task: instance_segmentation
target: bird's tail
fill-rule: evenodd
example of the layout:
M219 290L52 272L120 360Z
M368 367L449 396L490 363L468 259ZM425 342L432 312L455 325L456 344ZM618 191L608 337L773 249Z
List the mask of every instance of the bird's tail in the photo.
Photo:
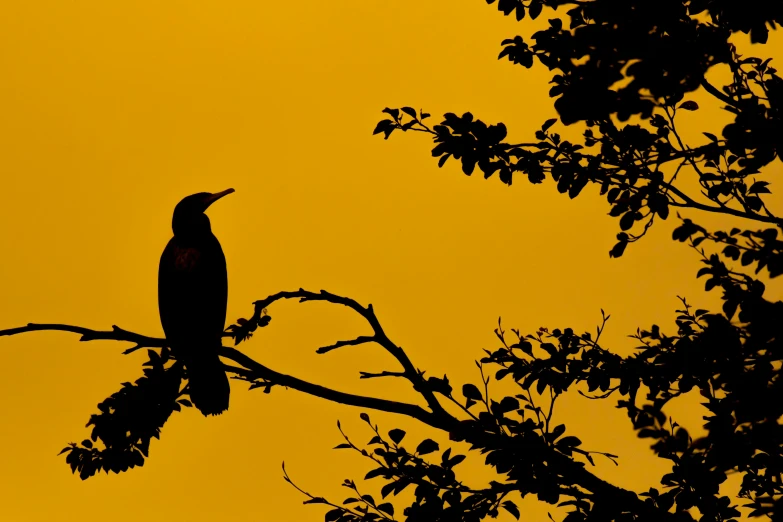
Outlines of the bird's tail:
M201 346L191 348L185 361L189 384L189 395L194 406L205 416L220 414L228 409L229 403L230 388L229 381L222 364L215 349Z

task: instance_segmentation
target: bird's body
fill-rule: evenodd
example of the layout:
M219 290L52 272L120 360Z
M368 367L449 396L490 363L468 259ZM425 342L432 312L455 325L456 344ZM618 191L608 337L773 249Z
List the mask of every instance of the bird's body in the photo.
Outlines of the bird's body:
M218 415L228 408L230 386L218 354L225 325L228 289L226 261L220 243L211 231L209 220L203 212L215 200L230 192L217 194L202 193L184 198L175 211L173 223L174 235L167 245L160 259L158 286L159 311L164 332L175 356L184 363L188 376L190 397L194 405L205 415Z

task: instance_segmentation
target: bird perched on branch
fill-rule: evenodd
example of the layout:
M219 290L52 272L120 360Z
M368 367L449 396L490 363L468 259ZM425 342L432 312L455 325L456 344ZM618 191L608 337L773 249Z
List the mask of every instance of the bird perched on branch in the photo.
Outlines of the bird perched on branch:
M216 193L199 193L188 196L178 203L174 211L172 225L174 235L167 245L160 259L158 286L158 300L161 323L174 355L184 363L187 372L189 393L192 403L205 415L218 415L228 408L230 391L229 382L218 354L225 325L228 283L225 257L219 242L211 230L210 221L205 212L212 203L235 191L229 189Z

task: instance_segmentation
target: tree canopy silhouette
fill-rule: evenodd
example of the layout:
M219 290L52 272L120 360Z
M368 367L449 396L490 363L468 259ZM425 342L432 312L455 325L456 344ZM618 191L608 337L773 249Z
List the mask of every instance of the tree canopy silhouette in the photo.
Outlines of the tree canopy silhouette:
M710 231L687 218L674 230L673 240L689 244L702 259L696 277L706 276L705 290L722 289L721 311L696 310L683 299L675 325L668 329L655 325L637 330L638 352L623 358L599 344L608 315L594 333L563 327L524 333L497 326L498 347L477 362L482 382L454 387L447 377L428 376L386 335L372 307L332 293L301 290L278 293L255 302L253 315L230 326L223 335L235 344L219 349L228 373L267 393L279 385L340 403L408 416L444 432L451 441L468 442L498 475L485 487L469 486L456 476L464 457L430 438L403 446L407 433L396 428L383 432L365 412L361 414L373 435L366 447L355 444L348 435L338 448L354 450L371 463L365 479L381 478L380 502L353 481L342 483L353 493L340 504L305 492L307 503L328 505L325 522L393 520L396 512L389 499L411 486L415 500L401 512L406 521L477 521L503 510L520 517L511 495L534 495L541 501L570 508L563 522L643 521L718 522L739 518L741 506L749 516L783 517L781 364L783 360L783 302L767 299L759 274L773 278L783 273L783 243L777 237L783 222L764 201L770 190L767 165L781 159L783 82L767 58L743 55L728 39L737 32L749 33L752 43L766 44L769 29L783 22L783 2L764 0L486 0L521 22L552 12L549 27L526 38L516 36L503 40L499 58L530 68L536 60L553 72L550 93L562 124L584 126L581 142L570 142L554 131L557 119L545 121L530 143L509 143L505 124L488 124L470 114L445 114L440 125L427 125L428 114L410 107L383 110L388 115L374 130L388 139L395 131L417 131L431 135L439 167L453 157L467 176L477 169L510 185L518 175L537 185L551 179L560 191L575 199L589 183L598 185L621 229L609 256L619 259L630 244L641 239L658 218L664 220L680 208L727 215L764 228ZM343 393L276 372L235 348L269 323L268 307L283 299L324 301L350 308L367 322L373 333L317 349L322 354L350 345L376 343L395 358L400 368L376 373L362 372L361 378L397 377L409 381L424 405ZM184 368L166 341L122 330L100 331L70 325L33 324L0 332L2 336L40 330L60 330L81 334L81 340L111 339L135 344L124 353L148 348L143 376L103 401L90 419L91 438L65 447L66 461L84 480L101 470L119 472L144 463L152 436L156 438L171 413L190 406L187 387L180 389ZM672 463L657 488L636 492L602 480L590 471L595 455L615 460L613 454L585 449L576 434L551 421L556 399L571 390L601 401L616 398L639 437L650 438L655 455ZM677 128L677 114L701 109L688 95L700 88L734 118L721 129L704 129L701 143L687 144ZM696 390L704 398L706 437L695 440L662 410L671 399ZM741 473L740 505L718 491L728 473ZM514 381L518 394L492 398L490 380ZM717 87L706 76L718 64L729 68L730 81Z

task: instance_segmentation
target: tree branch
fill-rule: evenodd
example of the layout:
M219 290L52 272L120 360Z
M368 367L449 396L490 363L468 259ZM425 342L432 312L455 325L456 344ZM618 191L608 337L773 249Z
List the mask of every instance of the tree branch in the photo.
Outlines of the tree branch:
M145 336L125 330L113 324L111 331L104 331L94 330L82 327L62 324L45 324L29 323L27 326L3 330L0 330L0 336L10 336L33 331L61 331L81 334L80 342L99 340L112 340L124 342L131 342L137 345L123 353L129 353L141 348L162 348L168 346L167 341L164 339Z
M715 97L727 104L734 107L738 107L737 103L725 94L712 85L705 78L701 80L701 85L704 89Z
M685 201L684 205L678 202L669 202L670 205L683 208L693 208L708 212L732 215L741 218L783 226L783 219L772 216L770 217L755 213L744 212L727 207L715 207L700 203L689 197L673 185L663 183L660 185L664 186L673 193Z
M379 373L368 372L360 371L360 379L365 379L383 377L405 377L405 374L401 372L395 372L383 371Z
M319 293L299 289L295 291L283 291L254 302L255 312L248 324L254 324L261 316L265 308L277 301L287 299L298 299L302 302L311 301L323 301L348 307L363 317L370 325L374 333L372 340L380 345L394 357L401 365L407 378L412 384L415 390L421 394L434 414L449 422L453 422L457 420L446 412L421 374L415 367L405 352L388 338L375 314L371 303L365 308L353 299L340 296L323 290ZM339 346L344 345L337 342Z
M243 367L226 365L226 370L239 375L246 380L263 379L272 384L286 386L308 394L338 403L404 415L414 418L432 427L451 433L460 429L461 421L444 410L429 387L403 350L390 341L381 327L371 305L363 307L354 300L323 291L318 294L301 290L293 292L280 292L255 303L254 320L260 319L265 307L281 299L297 298L301 301L325 301L344 305L354 310L367 320L375 332L374 339L397 359L405 370L403 374L428 401L434 411L428 411L417 405L346 393L328 388L277 372L257 362L235 348L222 347L218 355L237 363ZM629 511L646 509L635 493L613 485L597 477L585 469L583 465L555 451L550 451L545 459L555 465L568 484L581 487L606 501L626 506ZM167 346L166 340L133 333L114 326L111 331L102 331L62 324L31 324L24 327L0 330L0 336L10 336L33 331L62 331L81 334L80 341L109 340L135 343L137 347L161 348ZM505 442L513 444L513 439ZM233 337L235 332L226 336ZM663 518L670 518L663 513Z
M220 355L236 362L251 371L248 377L265 379L275 384L292 388L304 393L342 404L361 407L409 416L435 428L448 429L447 425L440 421L436 416L417 405L346 393L308 382L295 377L277 372L257 362L238 350L228 347L223 347Z
M234 348L224 347L218 354L243 366L243 368L226 365L226 370L239 375L246 379L265 378L275 384L292 388L305 393L340 403L410 416L426 424L441 429L447 429L446 424L438 420L435 415L416 405L350 394L334 390L277 372L261 364ZM33 331L60 331L81 334L80 341L107 340L136 343L138 347L160 348L168 346L165 339L144 336L113 326L112 331L94 330L82 327L62 324L32 324L22 327L0 330L0 336L10 336Z
M344 346L350 346L357 345L374 342L376 338L373 336L362 336L351 340L339 341L331 345L319 348L316 351L317 353L322 354Z
M391 401L357 396L334 391L274 372L260 365L240 352L224 355L247 367L254 363L258 365L259 375L270 380L286 379L291 387L326 399L345 404L371 408L411 416L430 426L452 433L460 428L460 421L444 410L421 375L415 368L405 352L387 337L374 313L372 306L363 307L355 300L333 294L323 290L319 294L300 289L297 291L276 293L254 303L255 311L249 325L259 319L264 312L265 308L277 301L285 299L298 299L302 302L311 301L324 301L345 306L360 314L373 328L375 341L382 346L398 360L405 370L404 375L427 400L433 412L428 412L420 407ZM670 515L646 508L635 492L621 488L603 480L586 470L583 465L555 451L551 451L547 458L567 476L566 480L573 485L577 485L593 493L597 499L602 496L606 502L622 505L631 512L635 510L654 511L664 519L671 519ZM235 355L242 359L233 359Z

